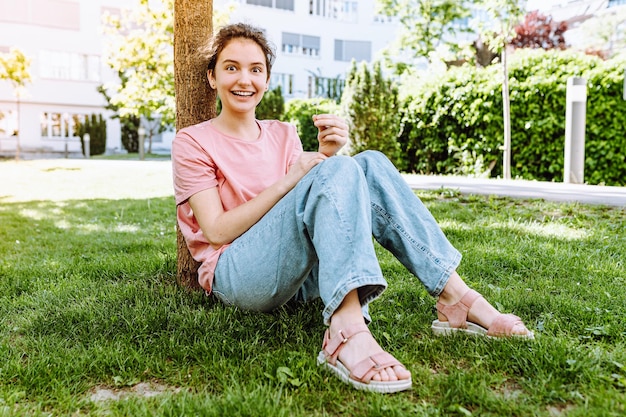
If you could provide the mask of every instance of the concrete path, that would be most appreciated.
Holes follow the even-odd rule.
[[[49,159],[48,160],[8,161],[0,161],[0,203],[5,202],[44,200],[51,201],[98,198],[107,199],[164,197],[173,195],[171,164],[170,160],[152,161],[119,160]],[[457,190],[464,194],[496,195],[523,198],[533,198],[557,201],[607,205],[626,208],[626,187],[618,187],[583,185],[517,180],[482,179],[452,176],[403,175],[407,182],[414,189],[434,190],[444,188]]]
[[[421,189],[434,190],[442,188],[457,190],[463,194],[473,194],[506,196],[522,198],[531,198],[544,199],[549,201],[570,202],[577,202],[589,204],[607,205],[626,208],[626,187],[603,186],[519,180],[486,179],[450,176],[403,175],[413,189]]]

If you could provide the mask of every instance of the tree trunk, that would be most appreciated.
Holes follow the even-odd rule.
[[[212,0],[175,0],[174,9],[174,63],[176,106],[176,130],[207,120],[215,116],[216,99],[214,91],[209,88],[206,76],[206,64],[198,55],[197,51],[212,35],[212,24],[213,4]],[[177,225],[177,280],[180,285],[192,288],[199,288],[197,273],[199,264],[192,258],[180,230]]]

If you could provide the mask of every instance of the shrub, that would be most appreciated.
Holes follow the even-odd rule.
[[[381,151],[400,169],[405,168],[405,160],[402,155],[402,150],[398,140],[401,119],[399,111],[398,90],[394,81],[385,78],[382,73],[380,62],[375,62],[370,70],[366,63],[362,63],[358,66],[353,60],[342,95],[341,104],[350,126],[350,153],[356,153],[369,149]]]
[[[256,118],[260,120],[268,119],[271,120],[280,120],[283,115],[285,106],[284,99],[282,95],[282,91],[280,86],[277,86],[276,88],[266,92],[263,98],[256,109]]]
[[[106,121],[101,114],[93,114],[89,115],[85,115],[82,122],[77,122],[76,131],[81,141],[81,146],[83,154],[85,154],[84,134],[89,134],[90,138],[89,147],[90,151],[90,155],[100,155],[104,153],[106,149],[106,138],[107,136]]]
[[[314,114],[331,113],[338,114],[339,108],[335,101],[331,99],[294,99],[287,102],[285,112],[282,119],[295,125],[299,136],[302,142],[305,151],[318,151],[318,142],[317,138],[318,130],[313,123],[313,118]]]
[[[586,126],[586,160],[585,173],[586,183],[626,184],[626,164],[623,151],[626,147],[624,132],[626,119],[623,115],[624,102],[621,97],[624,62],[603,61],[598,58],[569,51],[518,50],[511,58],[509,68],[510,97],[511,101],[512,177],[550,181],[562,181],[564,166],[564,145],[566,94],[567,78],[580,75],[588,80],[588,96]],[[399,140],[406,156],[407,170],[426,173],[447,174],[455,173],[499,176],[502,171],[503,122],[500,66],[496,65],[482,69],[466,66],[451,69],[443,73],[404,80],[401,89],[407,93],[402,98],[402,130]]]

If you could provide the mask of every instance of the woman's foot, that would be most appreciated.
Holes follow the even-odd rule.
[[[324,365],[343,381],[359,389],[383,393],[388,393],[401,391],[412,388],[411,373],[395,358],[383,350],[370,333],[363,317],[357,291],[354,290],[347,294],[339,307],[335,311],[330,320],[330,325],[325,333],[322,348],[318,356],[318,364]]]
[[[385,352],[376,341],[371,333],[367,330],[353,335],[348,341],[344,343],[337,357],[347,369],[352,370],[362,361],[367,358]],[[402,365],[395,365],[397,366],[383,368],[371,377],[373,381],[394,381],[410,379],[412,374]],[[341,337],[338,333],[343,329],[331,325],[329,332],[330,338],[337,337]],[[341,328],[349,328],[355,326],[344,326]],[[363,322],[362,326],[367,326]]]
[[[515,336],[529,338],[534,338],[533,333],[527,329],[519,317],[509,314],[502,314],[479,294],[468,287],[456,272],[454,272],[439,298],[437,305],[438,320],[433,321],[433,331],[438,334],[445,334],[455,331],[463,331],[475,334],[485,334],[489,336],[502,337]]]
[[[410,372],[398,361],[378,345],[369,331],[366,324],[363,322],[337,328],[330,327],[325,334],[322,349],[318,357],[318,363],[324,365],[343,381],[358,389],[382,393],[391,393],[410,389],[412,385]]]

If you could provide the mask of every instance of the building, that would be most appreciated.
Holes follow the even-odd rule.
[[[104,37],[100,29],[104,11],[119,15],[120,9],[129,7],[128,0],[0,0],[0,52],[6,53],[15,46],[32,60],[30,71],[32,79],[18,101],[9,82],[0,81],[0,156],[13,156],[19,141],[20,153],[23,157],[48,156],[66,156],[77,157],[81,155],[80,139],[76,135],[76,120],[85,115],[102,114],[107,118],[107,153],[122,152],[120,124],[105,107],[106,101],[96,88],[115,77],[102,58]],[[273,71],[271,88],[281,85],[286,99],[327,95],[328,80],[343,79],[352,59],[370,61],[395,35],[395,24],[375,14],[375,0],[346,1],[334,0],[248,0],[226,1],[214,0],[214,10],[232,4],[231,21],[244,21],[263,27],[277,47],[278,58]],[[169,152],[172,133],[167,132],[154,140],[153,151]]]
[[[33,60],[30,70],[33,79],[18,102],[10,83],[0,80],[0,156],[11,157],[19,143],[23,157],[44,156],[81,156],[80,140],[76,135],[76,120],[85,115],[103,114],[107,121],[107,153],[123,152],[119,122],[104,108],[106,101],[96,88],[116,78],[102,58],[105,40],[101,31],[102,15],[106,12],[117,14],[129,5],[129,0],[0,0],[0,52],[8,52],[11,47],[17,47]],[[330,86],[344,78],[352,60],[369,62],[378,58],[380,52],[397,37],[399,25],[395,20],[375,13],[377,0],[213,0],[214,11],[228,11],[231,22],[243,21],[263,28],[276,47],[277,59],[272,73],[271,88],[280,85],[285,99],[331,96]],[[535,1],[544,13],[551,14],[558,20],[569,20],[573,31],[576,22],[620,7],[626,9],[626,0],[559,0],[553,1]],[[167,132],[153,139],[153,152],[169,152],[173,133]]]
[[[101,17],[105,11],[116,13],[129,2],[123,0],[0,0],[0,52],[7,53],[11,47],[18,47],[31,61],[30,71],[33,81],[26,85],[25,93],[18,102],[10,83],[0,80],[0,156],[14,156],[19,137],[20,153],[25,157],[62,155],[81,156],[81,147],[79,138],[75,136],[75,121],[81,116],[93,114],[103,114],[107,120],[107,150],[112,151],[122,150],[119,121],[110,118],[111,114],[104,109],[105,100],[97,90],[98,86],[114,77],[102,59],[103,39],[101,32]]]
[[[271,88],[280,85],[285,99],[321,97],[332,95],[327,86],[332,85],[332,80],[343,79],[352,60],[370,62],[377,58],[377,53],[387,46],[397,35],[398,24],[392,19],[376,14],[376,0],[214,0],[214,9],[219,10],[231,6],[230,22],[242,22],[252,24],[265,30],[268,37],[275,45],[277,52],[277,59],[272,71]]]
[[[558,22],[564,21],[568,23],[568,29],[564,35],[567,46],[578,50],[598,53],[605,57],[609,57],[626,50],[626,0],[555,0],[551,1],[529,1],[529,10],[538,10],[545,15],[553,17]]]

